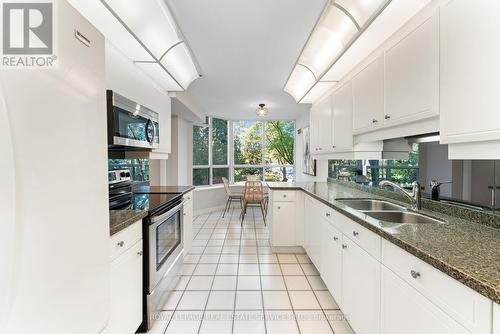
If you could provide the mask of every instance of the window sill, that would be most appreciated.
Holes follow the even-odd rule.
[[[200,191],[205,191],[217,189],[221,189],[225,187],[224,186],[223,184],[219,184],[215,185],[209,185],[199,186],[195,186],[195,190],[193,190],[197,192]]]

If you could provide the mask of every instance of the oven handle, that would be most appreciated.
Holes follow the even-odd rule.
[[[156,225],[156,223],[161,222],[167,219],[171,216],[177,211],[181,208],[182,208],[184,203],[185,203],[185,201],[184,199],[181,203],[176,206],[165,213],[158,216],[153,216],[151,219],[151,221],[152,225]]]

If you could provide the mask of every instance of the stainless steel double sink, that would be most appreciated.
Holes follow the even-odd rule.
[[[442,224],[443,222],[437,219],[417,213],[408,211],[405,207],[384,200],[372,199],[335,199],[339,202],[342,203],[351,208],[362,212],[368,216],[385,222],[397,224]]]

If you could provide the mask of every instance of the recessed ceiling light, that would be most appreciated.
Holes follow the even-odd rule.
[[[256,114],[259,116],[263,116],[267,115],[268,111],[268,108],[264,106],[266,105],[264,104],[259,104],[259,106],[256,110]]]

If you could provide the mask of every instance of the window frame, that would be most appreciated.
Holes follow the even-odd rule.
[[[265,120],[252,119],[250,120],[232,120],[219,117],[207,116],[208,124],[193,124],[193,126],[205,126],[209,128],[209,140],[208,165],[192,165],[192,169],[209,169],[209,181],[208,185],[199,185],[196,187],[208,187],[220,185],[220,183],[213,184],[213,168],[228,168],[229,172],[228,179],[230,184],[234,184],[235,180],[235,169],[240,168],[257,168],[262,169],[262,177],[265,182],[265,172],[266,168],[283,168],[281,167],[293,168],[293,178],[296,179],[296,142],[297,138],[296,133],[296,120],[290,119],[285,119],[273,120],[275,119]],[[261,122],[262,123],[261,156],[262,154],[261,164],[247,164],[234,164],[234,123],[245,121]],[[267,145],[266,134],[267,122],[271,122],[274,121],[293,122],[293,139],[294,161],[293,165],[266,164],[266,151]],[[224,165],[214,165],[212,160],[213,154],[213,118],[229,122],[228,123],[227,130],[227,138],[228,142],[227,149],[228,164]]]

